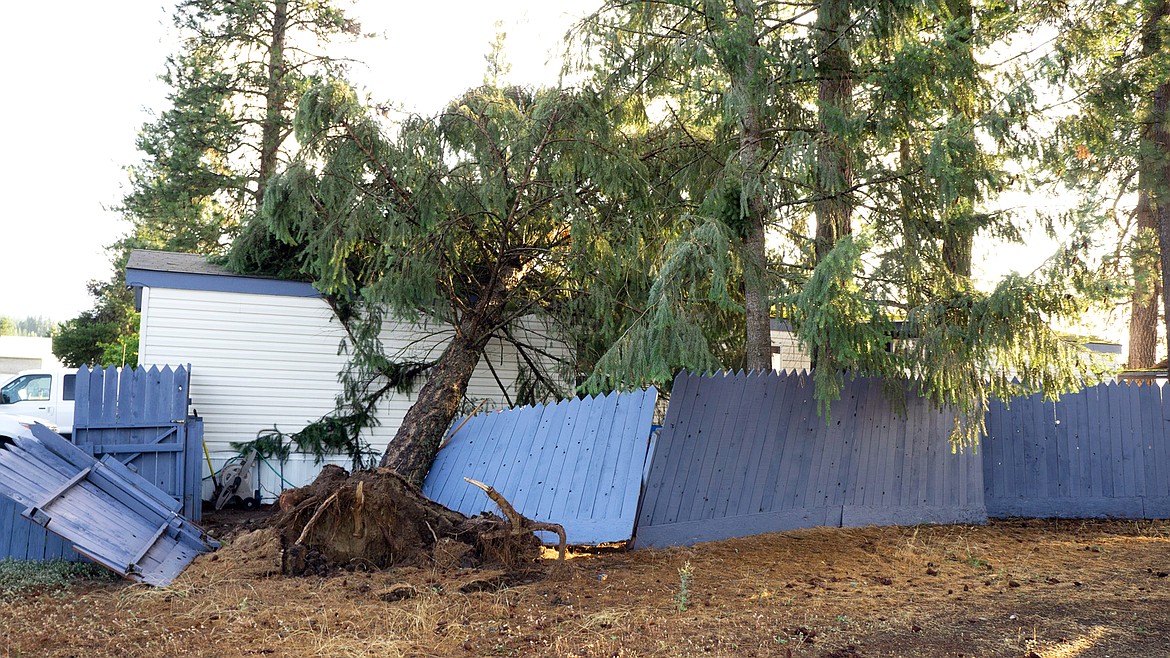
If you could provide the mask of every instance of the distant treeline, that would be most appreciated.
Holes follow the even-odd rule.
[[[19,319],[2,315],[0,319],[0,336],[31,336],[50,337],[55,324],[48,318],[39,316],[29,316],[23,319]]]

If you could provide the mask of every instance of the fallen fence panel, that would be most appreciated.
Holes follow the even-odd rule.
[[[160,586],[168,584],[196,555],[219,547],[202,530],[180,515],[182,504],[108,454],[99,461],[41,425],[7,423],[0,438],[0,494],[22,508],[21,515],[73,544],[74,550],[132,580]],[[30,524],[14,517],[10,519],[12,529],[31,528]]]
[[[491,485],[523,515],[533,520],[562,524],[570,545],[591,545],[629,541],[633,535],[657,392],[650,389],[479,414],[454,425],[458,428],[440,451],[423,486],[424,496],[469,516],[488,511],[499,514],[498,507],[462,478],[470,478]],[[552,533],[541,533],[543,541],[556,541]]]

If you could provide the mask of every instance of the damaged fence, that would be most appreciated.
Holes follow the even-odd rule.
[[[457,421],[424,483],[424,495],[467,516],[500,510],[464,477],[491,485],[527,519],[564,525],[570,545],[594,545],[635,540],[637,546],[678,545],[794,528],[933,523],[977,523],[1004,516],[1160,518],[1170,516],[1170,404],[1161,387],[1103,384],[1048,402],[1035,395],[993,405],[986,418],[987,433],[975,451],[954,452],[948,440],[954,418],[906,389],[899,405],[892,405],[882,380],[867,378],[847,379],[828,419],[819,414],[811,375],[793,372],[690,374],[676,376],[661,435],[651,443],[651,425],[658,394],[655,388],[482,414]],[[83,396],[104,400],[90,420],[79,419],[75,436],[85,452],[121,457],[95,469],[144,476],[152,498],[173,513],[197,505],[198,456],[192,453],[199,419],[186,416],[186,372],[181,369],[111,379],[105,370],[79,377],[79,410]],[[0,554],[25,560],[70,556],[72,545],[26,521],[41,508],[0,499]],[[151,388],[171,391],[170,403],[143,403],[154,412],[136,412],[122,400],[148,400]],[[133,554],[106,560],[141,573]],[[177,537],[175,525],[156,526],[161,535]],[[94,555],[114,548],[85,549]]]
[[[982,461],[976,454],[952,454],[947,438],[954,416],[931,407],[925,399],[906,393],[904,413],[896,416],[878,378],[847,379],[829,420],[818,414],[812,378],[804,374],[775,372],[727,373],[703,376],[684,372],[676,376],[664,425],[650,465],[636,539],[637,546],[668,546],[805,527],[980,522],[985,520]]]
[[[424,483],[423,493],[433,500],[471,517],[485,510],[500,514],[499,508],[463,478],[481,481],[493,487],[523,515],[533,520],[562,524],[571,545],[584,545],[628,541],[632,537],[657,394],[656,388],[625,392],[482,414],[455,424],[456,430],[436,459]],[[541,533],[547,542],[555,539],[550,533]]]
[[[197,554],[215,549],[219,545],[180,515],[182,504],[131,471],[119,460],[108,455],[97,461],[43,425],[34,423],[24,426],[9,422],[16,430],[0,437],[0,495],[23,509],[15,526],[26,527],[31,521],[71,544],[77,552],[133,580],[155,585],[167,585]]]
[[[201,469],[202,419],[188,414],[190,367],[100,368],[80,368],[77,379],[73,443],[83,452],[97,461],[108,455],[116,459],[130,471],[181,504],[181,512],[189,519],[198,520],[201,515]],[[0,558],[24,560],[81,559],[72,544],[46,529],[28,521],[23,514],[27,507],[0,496]]]

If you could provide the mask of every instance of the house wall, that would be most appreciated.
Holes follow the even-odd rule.
[[[772,349],[772,369],[779,371],[793,371],[808,370],[811,366],[811,359],[807,351],[792,331],[785,329],[772,329],[770,333]]]
[[[339,353],[345,333],[322,298],[154,287],[142,289],[139,358],[140,364],[192,364],[191,395],[193,406],[205,420],[205,440],[213,462],[220,463],[234,454],[229,443],[252,440],[258,431],[275,427],[288,434],[333,411],[340,386],[336,378],[347,362],[347,355]],[[387,323],[381,337],[389,355],[427,361],[438,357],[453,333],[449,327]],[[367,432],[366,438],[378,453],[384,450],[416,396],[392,393],[377,410],[381,424]],[[484,409],[507,407],[506,397],[483,360],[469,383],[469,406],[487,399]],[[488,345],[486,356],[512,396],[522,361],[514,347],[497,340]],[[288,485],[301,486],[318,471],[309,456],[309,468],[303,462],[274,467],[281,470]],[[525,341],[553,354],[568,357],[568,347],[549,339],[534,321]],[[262,464],[259,470],[266,490],[279,489],[279,476]],[[557,371],[549,359],[544,359],[548,371]]]

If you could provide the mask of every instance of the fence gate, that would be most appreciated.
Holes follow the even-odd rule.
[[[78,448],[96,458],[109,455],[182,504],[182,514],[195,522],[201,518],[201,494],[203,419],[188,415],[190,367],[78,369],[73,440]],[[71,543],[22,517],[24,507],[0,496],[0,557],[20,560],[79,559]]]
[[[182,503],[182,514],[195,522],[201,518],[202,496],[201,480],[202,419],[188,414],[190,365],[177,367],[101,368],[82,368],[78,370],[73,442],[91,456],[111,455],[158,488]]]

